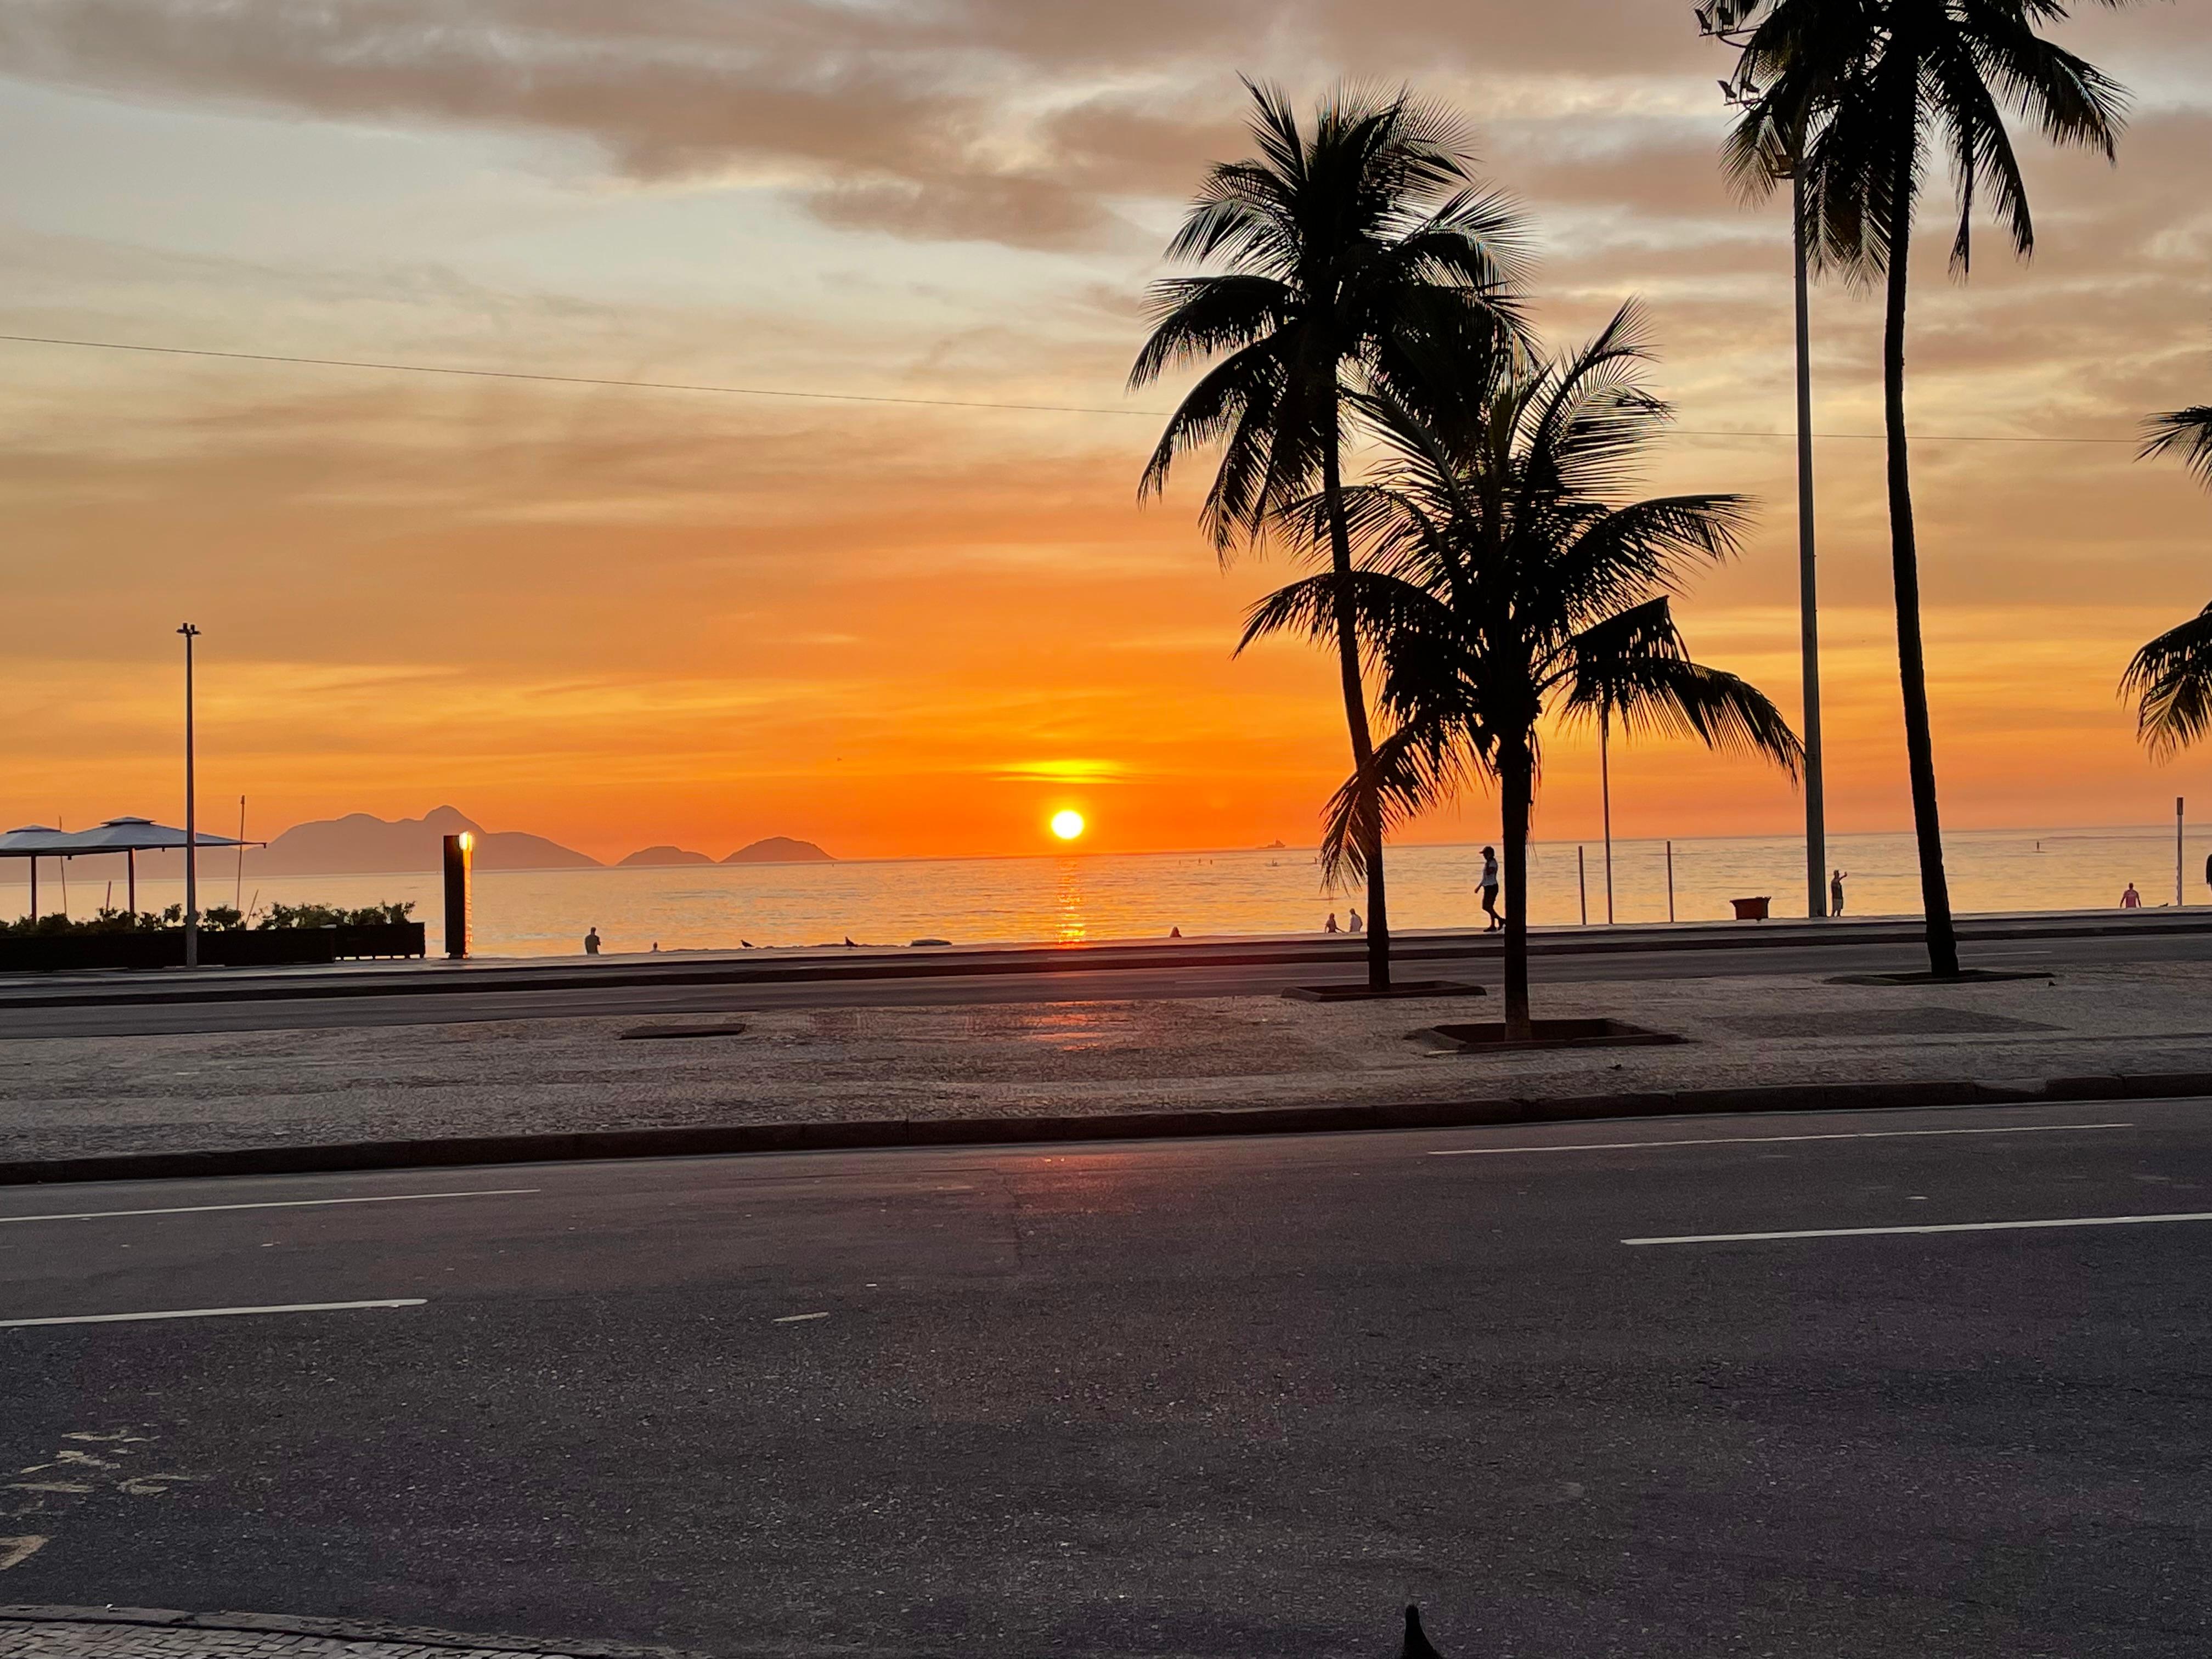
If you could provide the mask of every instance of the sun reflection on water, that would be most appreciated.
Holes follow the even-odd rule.
[[[1058,860],[1055,906],[1055,940],[1065,943],[1082,942],[1090,937],[1084,893],[1080,878],[1081,861],[1073,858]]]

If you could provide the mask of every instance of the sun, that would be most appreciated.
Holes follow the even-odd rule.
[[[1080,837],[1085,830],[1085,821],[1081,813],[1068,808],[1055,813],[1051,819],[1049,826],[1053,834],[1062,841],[1072,842]]]

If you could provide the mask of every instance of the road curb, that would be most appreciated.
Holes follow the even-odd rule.
[[[1578,1097],[1498,1098],[1455,1102],[1194,1109],[1146,1112],[932,1119],[883,1119],[545,1133],[0,1161],[0,1186],[327,1173],[541,1163],[960,1146],[1023,1145],[1457,1127],[1661,1116],[1875,1110],[2081,1100],[2212,1097],[2212,1072],[2079,1075],[2018,1083],[1955,1078],[1887,1083],[1801,1084],[1677,1091],[1626,1091]]]
[[[692,1659],[678,1649],[639,1644],[520,1636],[459,1633],[375,1620],[332,1619],[225,1612],[202,1614],[171,1609],[0,1605],[0,1634],[9,1625],[63,1625],[240,1634],[294,1636],[337,1641],[385,1644],[415,1650],[450,1650],[532,1656],[561,1656],[562,1659]]]

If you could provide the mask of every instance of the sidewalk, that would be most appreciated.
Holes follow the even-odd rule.
[[[626,956],[342,963],[336,965],[0,976],[0,1010],[19,1008],[665,985],[763,983],[1073,972],[1307,963],[1356,969],[1364,959],[1364,940],[1316,933],[1286,936],[1217,936],[1064,944],[1037,942],[945,947],[878,945],[732,951],[676,951]],[[1918,943],[1923,937],[1920,918],[1887,916],[1808,921],[1656,923],[1532,928],[1530,952],[1538,957]],[[2172,908],[1985,914],[1957,919],[1962,942],[2212,933],[2212,906]],[[1394,936],[1393,960],[1405,978],[1442,966],[1495,963],[1503,951],[1498,936],[1478,930],[1408,930]]]
[[[1528,1112],[1591,1097],[1860,1085],[1992,1084],[2033,1094],[2053,1079],[2212,1070],[2212,963],[2148,963],[2063,970],[2062,977],[1926,988],[1835,985],[1819,976],[1620,981],[1539,987],[1539,1016],[1620,1018],[1689,1039],[1678,1046],[1468,1054],[1419,1035],[1440,1021],[1498,1019],[1496,997],[1325,1006],[1267,998],[769,1011],[731,1016],[557,1019],[166,1036],[0,1041],[0,1161],[729,1125],[908,1124],[917,1139],[954,1121],[1094,1117],[1278,1108],[1523,1103]],[[673,1028],[719,1033],[635,1041],[635,1033]]]

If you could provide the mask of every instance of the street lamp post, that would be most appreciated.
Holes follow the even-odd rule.
[[[1796,450],[1803,736],[1805,750],[1806,860],[1809,917],[1826,917],[1824,772],[1819,663],[1811,388],[1809,355],[1809,267],[1807,205],[1800,137],[1793,134],[1776,167],[1777,176],[1788,176],[1791,185],[1795,327]],[[1749,40],[1747,25],[1763,0],[1709,0],[1695,10],[1702,33],[1740,48]],[[1733,107],[1744,108],[1755,100],[1758,91],[1741,72],[1735,79],[1720,82],[1723,97]]]
[[[194,730],[194,642],[201,632],[188,622],[176,630],[185,640],[185,964],[188,969],[198,967],[198,915],[197,900],[195,734]]]

